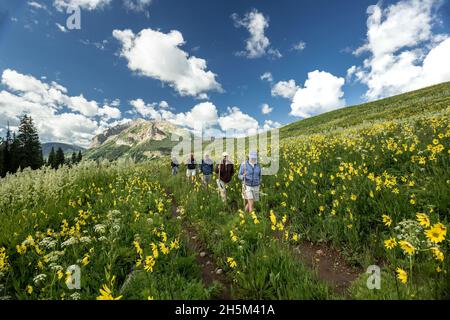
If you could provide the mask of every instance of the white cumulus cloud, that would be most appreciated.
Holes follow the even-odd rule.
[[[88,146],[92,137],[110,124],[108,120],[121,118],[121,111],[117,108],[106,104],[100,108],[95,100],[88,101],[82,94],[78,96],[69,96],[68,91],[65,87],[55,82],[46,83],[30,75],[23,74],[11,69],[5,69],[1,76],[1,83],[4,88],[0,93],[0,127],[4,129],[9,121],[12,127],[17,126],[21,115],[28,114],[33,118],[39,133],[42,142],[59,142],[74,143],[81,146]],[[70,109],[68,113],[64,108]],[[42,80],[47,79],[42,76]]]
[[[273,81],[273,77],[271,73],[270,72],[266,72],[264,73],[260,76],[260,78],[261,80],[271,82]]]
[[[344,78],[337,77],[327,72],[316,70],[308,73],[308,78],[305,82],[304,87],[297,90],[292,101],[290,114],[299,117],[305,118],[342,107],[345,105],[344,94],[342,87],[345,82]]]
[[[197,134],[202,134],[208,136],[222,137],[226,133],[232,136],[241,136],[252,135],[262,131],[268,130],[282,126],[278,123],[267,119],[261,127],[257,120],[248,114],[244,113],[237,107],[229,107],[225,113],[219,115],[218,108],[211,102],[202,102],[197,104],[187,111],[178,113],[170,111],[163,101],[159,103],[147,103],[142,99],[136,99],[129,102],[133,109],[132,113],[136,113],[145,118],[167,121],[178,126],[184,127]]]
[[[292,48],[293,50],[302,51],[306,48],[306,43],[303,41],[299,41],[298,43],[294,44]]]
[[[272,106],[271,108],[267,103],[265,103],[261,106],[261,110],[262,114],[268,114],[272,112],[273,110]]]
[[[102,8],[110,4],[112,0],[54,0],[53,5],[54,3],[54,7],[61,11],[70,8],[78,7],[82,9],[90,11]]]
[[[236,136],[242,136],[249,135],[257,133],[259,126],[258,121],[249,115],[243,112],[237,107],[229,107],[226,113],[219,118],[218,122],[222,130]]]
[[[281,127],[283,125],[280,123],[275,121],[269,120],[265,120],[263,125],[262,128],[263,131],[266,131]]]
[[[143,29],[138,34],[134,34],[130,29],[125,30],[113,30],[113,36],[120,41],[122,46],[121,51],[121,56],[127,59],[129,69],[136,72],[141,75],[153,78],[169,84],[172,87],[181,95],[188,95],[202,98],[206,92],[214,90],[217,91],[222,91],[222,87],[216,80],[216,75],[207,69],[206,60],[192,56],[179,48],[185,43],[182,35],[179,31],[173,30],[166,34],[162,32],[150,29]]]
[[[270,47],[270,39],[265,35],[265,31],[269,26],[269,19],[257,10],[255,9],[245,14],[241,19],[237,13],[233,13],[231,16],[234,22],[235,27],[244,27],[250,33],[250,37],[246,41],[245,51],[238,52],[237,54],[249,58],[259,58],[267,54],[273,57],[278,58],[282,57],[282,56],[278,49]]]
[[[296,92],[298,88],[295,81],[295,80],[290,79],[292,80],[285,81],[281,81],[277,82],[272,88],[271,91],[272,96],[278,96],[289,99],[292,99]]]
[[[352,66],[348,71],[348,76],[354,78],[368,87],[365,98],[372,100],[416,89],[441,82],[450,80],[450,65],[447,60],[450,55],[450,40],[448,34],[433,34],[433,25],[438,19],[435,12],[441,1],[437,0],[403,0],[383,8],[381,3],[371,6],[367,10],[368,15],[367,24],[367,39],[364,45],[354,51],[355,55],[369,53],[369,57],[365,59],[362,66]]]
[[[28,1],[27,4],[31,7],[37,9],[47,9],[46,5],[36,1]]]

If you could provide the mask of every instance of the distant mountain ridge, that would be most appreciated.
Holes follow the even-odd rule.
[[[180,135],[188,133],[186,130],[164,120],[153,120],[138,119],[106,129],[103,133],[94,137],[89,147],[84,153],[86,158],[115,160],[119,158],[126,157],[132,158],[136,160],[143,160],[170,154],[171,149],[179,142],[171,140],[172,134]]]
[[[46,143],[42,143],[42,148],[43,158],[47,158],[53,146],[55,153],[58,148],[61,148],[66,155],[71,154],[74,152],[77,152],[85,150],[84,148],[76,145],[57,142],[50,142]]]

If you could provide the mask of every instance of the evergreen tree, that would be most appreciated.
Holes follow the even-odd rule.
[[[4,142],[3,138],[1,138],[0,143],[0,177],[4,177],[6,173],[5,174],[4,163],[4,151],[3,153],[4,147]]]
[[[56,168],[58,168],[64,164],[65,160],[64,152],[63,151],[61,147],[59,147],[56,152],[55,159],[55,164]]]
[[[77,163],[81,162],[82,158],[82,155],[81,150],[79,150],[77,158]]]
[[[77,155],[75,151],[72,153],[71,160],[71,164],[76,164],[77,162]]]
[[[24,115],[20,121],[19,129],[19,133],[17,137],[19,144],[19,151],[18,155],[19,165],[22,169],[27,167],[31,167],[32,169],[36,169],[40,168],[43,164],[43,160],[42,149],[39,139],[38,133],[30,116]]]
[[[14,131],[9,147],[9,159],[10,157],[9,163],[9,167],[8,172],[13,173],[17,172],[20,166],[21,152],[20,142],[19,141],[16,136],[15,132]]]
[[[54,169],[58,166],[56,166],[55,157],[55,151],[53,146],[49,154],[47,162],[48,166],[49,166]]]
[[[2,158],[3,163],[3,167],[2,176],[5,176],[7,172],[12,172],[12,168],[11,149],[12,140],[11,133],[9,125],[9,121],[6,134],[6,137],[3,143],[3,149],[2,147],[3,153],[3,160]]]

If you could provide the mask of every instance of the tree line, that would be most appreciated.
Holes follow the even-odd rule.
[[[56,169],[64,164],[75,164],[82,160],[81,150],[77,155],[74,151],[70,159],[66,159],[63,150],[59,147],[56,152],[52,149],[47,160],[44,159],[38,133],[31,117],[25,114],[21,118],[17,134],[11,131],[8,125],[5,137],[0,139],[0,176],[3,177],[8,173],[12,174],[24,168],[38,169],[43,166],[47,166]]]

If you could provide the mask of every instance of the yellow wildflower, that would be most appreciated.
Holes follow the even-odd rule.
[[[391,238],[384,241],[385,248],[389,250],[392,249],[397,246],[397,242],[395,238]]]
[[[153,256],[147,256],[145,262],[144,270],[148,272],[153,272],[153,268],[155,264],[155,258],[154,260]]]
[[[1,249],[0,247],[0,272],[5,271],[8,269],[9,265],[8,260],[8,256],[6,254],[6,250],[3,246]]]
[[[431,249],[435,257],[435,259],[441,262],[444,260],[444,255],[442,251],[438,248],[436,247],[432,247]]]
[[[230,268],[235,268],[237,266],[237,262],[231,257],[228,257],[227,259],[228,265],[229,263]]]
[[[26,290],[27,293],[31,295],[33,292],[33,287],[31,285],[27,285]]]
[[[19,254],[22,255],[25,253],[26,253],[27,249],[26,245],[22,244],[18,245],[16,245],[16,249]]]
[[[415,248],[412,244],[407,241],[403,240],[402,239],[399,243],[401,248],[406,254],[411,255],[415,254],[416,249]]]
[[[392,218],[390,216],[383,214],[382,216],[382,220],[385,225],[385,226],[390,227],[392,223]]]
[[[84,266],[85,266],[89,264],[90,260],[89,261],[90,257],[89,254],[86,254],[82,260],[83,267]]]
[[[100,300],[120,300],[122,297],[123,296],[113,297],[111,289],[105,284],[104,284],[100,290],[100,295],[95,299]]]
[[[416,215],[416,219],[420,224],[420,225],[424,227],[428,227],[430,226],[430,222],[429,218],[426,214],[422,213],[417,213]]]
[[[173,240],[170,243],[170,248],[173,249],[178,249],[179,247],[179,240],[177,239]]]
[[[443,241],[444,241],[446,234],[447,230],[445,226],[441,223],[438,223],[433,225],[430,229],[426,230],[425,233],[426,237],[431,241],[435,243],[439,243]]]
[[[408,275],[406,271],[398,267],[396,270],[397,276],[397,277],[402,283],[406,284],[408,279]]]

